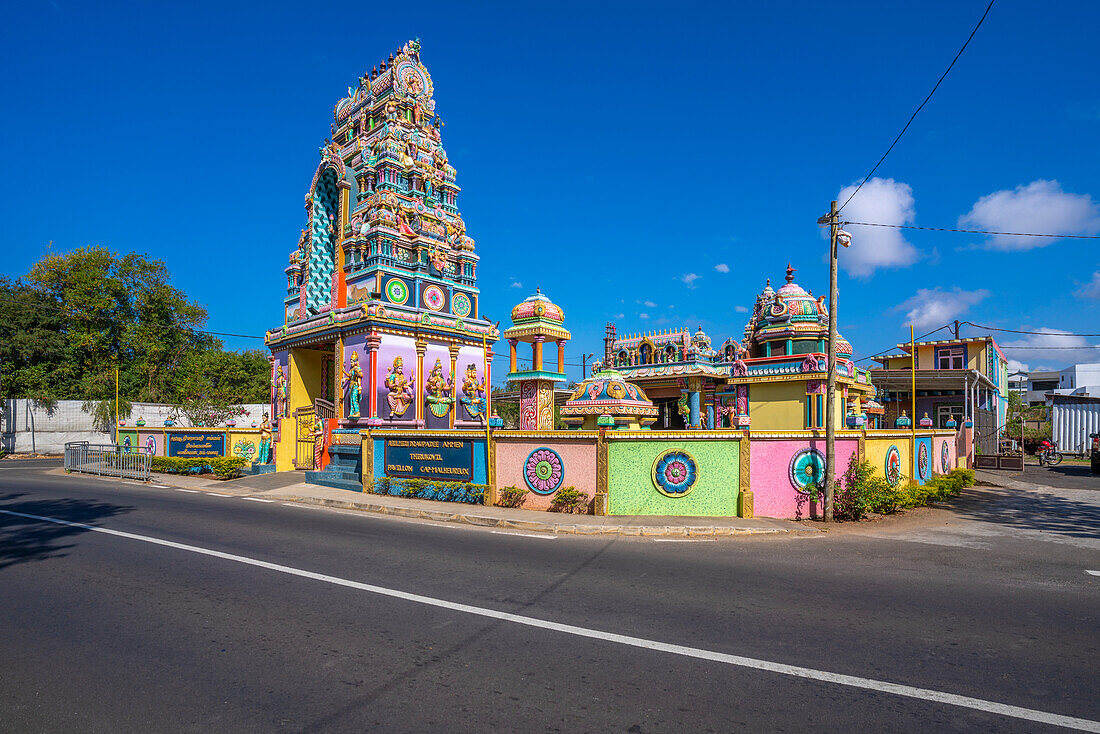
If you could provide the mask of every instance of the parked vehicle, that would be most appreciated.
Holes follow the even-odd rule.
[[[1090,453],[1091,463],[1091,470],[1093,474],[1100,474],[1100,433],[1090,433],[1091,445]]]
[[[1049,441],[1045,441],[1041,444],[1041,448],[1038,457],[1040,465],[1054,466],[1062,462],[1063,456],[1057,449],[1057,444]]]

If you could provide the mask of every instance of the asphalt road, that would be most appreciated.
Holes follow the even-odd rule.
[[[3,462],[0,476],[0,732],[518,731],[621,732],[833,731],[1060,731],[1048,714],[1079,718],[1070,727],[1100,731],[1097,636],[1100,572],[1100,507],[1088,497],[1036,491],[1024,506],[1007,490],[980,487],[953,506],[814,535],[668,543],[642,538],[526,535],[43,473],[43,469]],[[10,514],[51,518],[121,533],[112,534]],[[927,690],[897,696],[884,682]],[[1016,706],[1015,717],[982,709]]]

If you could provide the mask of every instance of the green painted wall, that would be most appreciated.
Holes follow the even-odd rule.
[[[610,440],[608,446],[608,479],[609,513],[615,515],[662,515],[737,516],[739,477],[739,441],[729,440],[715,441],[633,440]],[[668,497],[656,489],[652,477],[652,468],[656,458],[668,449],[682,449],[695,459],[699,474],[693,489],[683,497]]]

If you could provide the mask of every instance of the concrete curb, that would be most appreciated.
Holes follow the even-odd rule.
[[[379,503],[345,501],[323,498],[291,495],[279,497],[280,500],[299,503],[441,522],[452,522],[485,527],[559,534],[592,535],[661,536],[686,538],[693,537],[723,537],[749,535],[781,535],[816,534],[822,532],[816,528],[797,529],[775,528],[742,528],[726,526],[667,526],[576,524],[530,520],[517,520],[467,513],[429,510],[391,506]]]

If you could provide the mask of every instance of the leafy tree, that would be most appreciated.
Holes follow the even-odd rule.
[[[0,390],[4,397],[26,397],[49,403],[68,396],[77,380],[78,374],[71,356],[72,352],[65,334],[67,320],[58,303],[25,281],[0,277]]]

